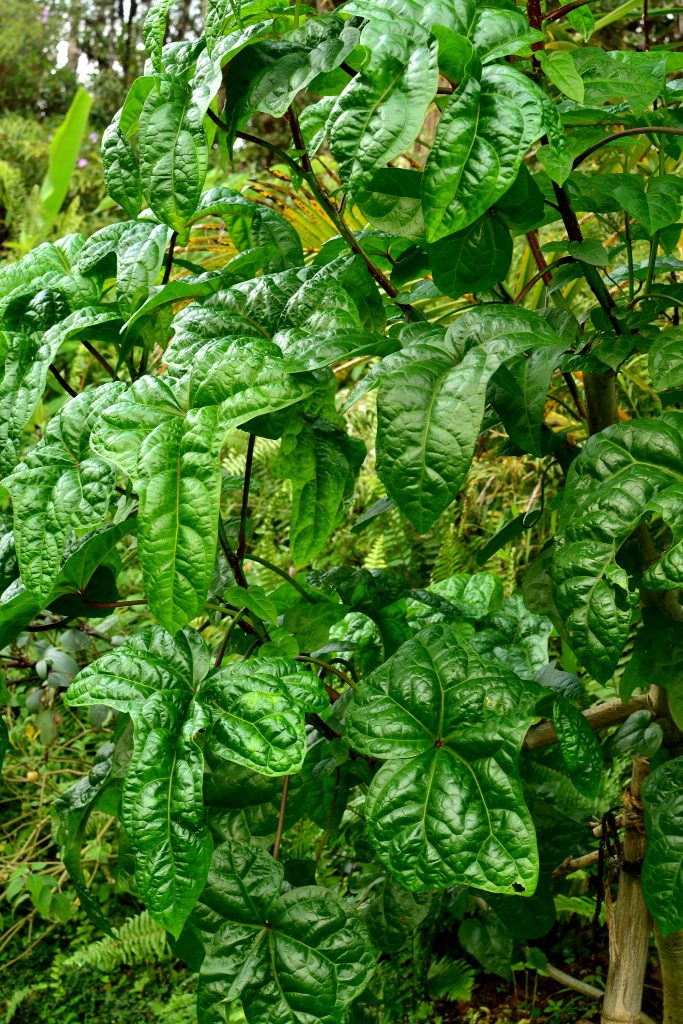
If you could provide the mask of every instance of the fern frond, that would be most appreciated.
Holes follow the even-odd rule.
[[[6,1008],[4,1022],[8,1024],[13,1021],[17,1011],[27,998],[31,996],[47,989],[48,985],[45,983],[36,983],[38,984],[26,986],[14,992],[10,998]]]
[[[465,960],[450,960],[446,957],[433,962],[429,969],[427,981],[428,992],[433,999],[445,999],[452,1002],[469,1001],[471,997],[476,972]]]
[[[120,965],[129,965],[141,962],[156,962],[164,958],[168,951],[166,933],[162,927],[152,920],[147,910],[125,921],[120,927],[113,929],[115,935],[106,937],[79,949],[62,961],[62,967],[92,967],[107,972]]]

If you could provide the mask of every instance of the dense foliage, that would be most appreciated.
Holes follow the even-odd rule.
[[[546,954],[533,946],[572,905],[566,876],[599,863],[610,916],[612,953],[602,1020],[638,1021],[652,914],[661,958],[665,1020],[674,1022],[683,942],[683,671],[679,590],[683,583],[683,477],[681,219],[682,54],[645,16],[641,48],[609,49],[587,45],[597,24],[585,3],[545,13],[504,0],[352,0],[330,12],[279,0],[206,0],[202,35],[166,42],[172,2],[156,0],[143,23],[149,61],[101,139],[106,192],[127,215],[92,233],[45,242],[0,270],[0,472],[6,504],[0,550],[0,644],[13,694],[28,668],[42,681],[26,698],[49,744],[57,739],[59,713],[83,708],[110,733],[88,772],[54,801],[55,837],[80,903],[104,934],[117,926],[93,891],[80,854],[91,819],[116,820],[118,883],[145,905],[144,928],[198,974],[197,1021],[212,1024],[241,1011],[249,1024],[400,1019],[409,1011],[384,965],[412,945],[413,998],[468,992],[462,963],[440,989],[430,965],[440,928],[486,968],[508,978],[515,963],[546,972]],[[533,468],[531,498],[480,545],[476,565],[443,568],[445,541],[430,550],[428,537],[454,529],[465,514],[481,458]],[[245,144],[266,149],[279,166],[269,185],[227,188],[214,168]],[[506,546],[526,545],[523,591],[500,585]],[[35,883],[34,903],[58,921],[68,915],[60,885]],[[43,201],[55,217],[65,196],[64,161],[53,160]],[[633,775],[621,820],[614,814],[624,760],[633,754]],[[0,752],[21,748],[11,709],[0,723]],[[280,146],[258,126],[279,121]],[[358,480],[375,501],[355,505]],[[604,743],[598,731],[623,723]]]

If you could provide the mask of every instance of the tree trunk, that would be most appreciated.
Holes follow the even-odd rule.
[[[655,935],[659,957],[663,983],[664,1011],[663,1024],[680,1024],[683,1020],[683,931],[678,931],[666,936],[662,935],[659,929],[655,924]]]
[[[631,783],[624,796],[624,826],[623,859],[619,880],[616,907],[608,918],[609,936],[609,968],[601,1020],[601,1024],[638,1024],[640,1013],[652,921],[644,901],[640,879],[640,871],[646,843],[643,821],[641,796],[643,782],[649,771],[649,761],[636,755],[633,762]]]

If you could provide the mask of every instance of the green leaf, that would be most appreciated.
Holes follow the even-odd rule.
[[[544,99],[538,87],[510,66],[496,65],[483,70],[481,82],[472,77],[466,79],[446,105],[441,115],[433,145],[425,166],[422,195],[427,241],[434,242],[471,224],[484,214],[514,183],[527,150],[544,132]]]
[[[647,905],[663,934],[668,935],[683,928],[683,830],[681,824],[683,813],[683,758],[679,757],[658,767],[648,776],[643,785],[643,796],[647,845],[642,871],[643,894]]]
[[[194,213],[200,200],[208,165],[208,146],[204,123],[204,112],[195,103],[190,86],[181,79],[161,77],[158,88],[149,94],[140,115],[140,170],[143,194],[151,209],[161,221],[176,231],[182,231]]]
[[[604,267],[608,265],[609,260],[607,252],[597,239],[586,239],[580,242],[576,241],[570,241],[567,246],[567,250],[569,254],[578,260],[595,266]]]
[[[210,673],[196,698],[213,722],[207,743],[212,751],[222,757],[269,776],[289,774],[301,770],[306,752],[305,712],[325,710],[329,702],[322,682],[302,664],[288,659],[266,656],[243,663],[232,663]]]
[[[206,599],[215,563],[221,480],[220,449],[223,435],[215,408],[188,413],[185,418],[173,418],[155,428],[141,444],[134,481],[140,499],[138,537],[138,549],[143,578],[143,585],[151,610],[162,624],[174,632],[200,613]]]
[[[585,86],[585,104],[596,105],[625,98],[636,114],[643,113],[664,88],[666,68],[666,56],[660,52],[605,51],[595,47],[579,47],[570,52]]]
[[[264,621],[278,624],[278,610],[263,588],[255,585],[250,585],[247,590],[234,584],[226,589],[223,596],[225,601],[239,608],[243,606]]]
[[[132,145],[120,128],[121,111],[118,111],[102,136],[102,156],[105,188],[109,196],[131,217],[136,217],[140,211],[143,199],[141,179],[137,158]]]
[[[671,328],[666,331],[660,331],[650,347],[647,364],[652,383],[658,392],[677,391],[683,387],[683,330],[679,328]]]
[[[542,51],[538,55],[543,71],[550,81],[565,95],[578,104],[583,104],[585,89],[583,80],[579,74],[570,52],[560,50],[547,54]]]
[[[290,546],[293,563],[298,566],[308,564],[322,550],[329,536],[342,519],[345,504],[352,497],[355,481],[366,453],[364,443],[350,437],[345,432],[322,418],[306,418],[292,421],[283,436],[275,473],[292,481],[292,509],[290,529]]]
[[[117,247],[117,296],[120,308],[126,314],[133,313],[148,297],[149,292],[157,280],[164,260],[166,248],[170,235],[170,229],[165,225],[154,224],[148,221],[129,222],[120,238]]]
[[[373,61],[352,79],[335,103],[328,122],[327,133],[331,150],[339,165],[339,173],[344,181],[353,184],[364,175],[381,167],[399,155],[414,142],[422,127],[427,108],[436,93],[438,82],[437,54],[435,45],[409,45],[408,40],[392,37],[392,48],[377,61]]]
[[[614,192],[615,197],[627,212],[641,223],[650,237],[656,232],[678,222],[681,215],[681,183],[672,176],[666,175],[648,180],[647,192],[643,192],[643,182],[640,178],[628,176],[629,184],[619,182]]]
[[[627,641],[639,590],[616,561],[618,550],[652,511],[679,528],[681,484],[683,480],[683,438],[674,413],[657,420],[645,420],[611,426],[589,440],[569,471],[551,569],[555,598],[572,649],[595,678],[603,682],[612,675]],[[643,584],[658,589],[678,586],[681,578],[678,536],[661,560],[646,572]]]
[[[509,232],[498,218],[487,214],[462,230],[444,237],[429,247],[429,260],[434,282],[441,292],[453,298],[458,298],[466,293],[473,292],[481,293],[490,290],[493,285],[504,279],[509,269],[512,257],[512,240]]]
[[[100,525],[107,515],[115,481],[113,469],[91,453],[89,443],[92,423],[103,406],[113,401],[125,389],[125,385],[113,383],[70,400],[48,426],[44,439],[29,452],[26,457],[2,483],[11,495],[14,511],[14,537],[22,579],[27,589],[41,602],[53,591],[67,543],[72,533]]]
[[[143,27],[143,36],[146,48],[155,71],[161,72],[163,68],[162,61],[162,49],[166,31],[167,15],[176,0],[154,0],[146,15]]]
[[[181,956],[186,948],[196,963],[198,946],[204,950],[198,993],[198,1024],[218,1024],[222,1019],[224,998],[239,998],[248,1024],[289,1024],[306,1018],[334,1024],[341,1021],[345,1007],[364,989],[374,970],[375,959],[365,927],[344,901],[318,886],[298,887],[282,893],[283,867],[254,844],[230,842],[216,848],[207,886],[178,946]]]
[[[208,671],[208,652],[199,634],[189,632],[172,637],[158,626],[143,631],[81,671],[65,694],[68,703],[78,706],[102,703],[131,715],[135,736],[133,753],[123,786],[121,816],[127,834],[135,851],[136,884],[152,915],[177,937],[205,882],[211,855],[211,839],[204,823],[202,791],[203,756],[194,735],[209,722],[194,697],[194,689]]]
[[[422,894],[409,892],[390,877],[385,877],[378,890],[365,909],[365,918],[370,936],[374,944],[384,953],[392,953],[400,951],[429,913],[432,906],[433,897],[431,893]]]
[[[304,260],[301,239],[288,221],[272,208],[249,199],[237,192],[226,188],[218,187],[209,190],[203,194],[196,211],[191,219],[192,223],[210,216],[220,217],[225,224],[235,245],[239,251],[269,246],[276,250],[265,268],[265,273],[276,273],[290,268],[303,266]]]
[[[122,821],[128,837],[134,848],[136,885],[151,915],[175,936],[179,934],[205,883],[211,858],[212,842],[204,821],[204,805],[202,797],[203,755],[193,736],[205,723],[198,705],[194,703],[177,705],[171,693],[155,693],[145,704],[131,708],[135,731],[135,745],[122,795]]]
[[[392,167],[388,167],[377,171],[367,180],[359,181],[355,195],[356,203],[363,214],[374,227],[389,233],[409,237],[418,237],[424,233],[424,227],[421,205],[421,174],[417,171]]]
[[[522,742],[534,716],[541,689],[497,667],[489,669],[457,639],[448,626],[433,626],[407,643],[382,667],[362,681],[355,692],[346,725],[346,736],[353,747],[363,753],[388,760],[373,778],[366,801],[368,835],[382,863],[404,887],[415,890],[463,884],[495,892],[533,892],[539,872],[534,829],[523,799],[518,764]]]
[[[559,748],[568,774],[573,784],[582,794],[590,799],[596,798],[601,788],[603,759],[601,749],[594,733],[583,714],[573,704],[559,696],[555,696],[552,709],[552,718],[558,738]]]
[[[61,124],[55,133],[50,144],[48,169],[40,189],[40,198],[44,209],[50,217],[56,217],[67,195],[87,124],[92,98],[85,89],[79,87]]]
[[[360,33],[351,23],[331,14],[320,14],[314,18],[307,19],[302,26],[284,34],[281,38],[284,53],[256,77],[250,89],[246,101],[248,109],[260,111],[279,118],[286,113],[295,97],[318,75],[331,72],[347,58],[358,42]]]
[[[488,381],[499,366],[525,351],[559,343],[559,339],[548,323],[529,311],[507,306],[487,305],[460,317],[449,329],[443,343],[435,344],[426,334],[424,344],[416,343],[384,361],[386,369],[382,372],[378,405],[377,455],[378,473],[390,497],[420,531],[428,529],[455,497],[468,471],[483,418]]]
[[[0,472],[6,473],[16,465],[19,457],[21,434],[29,422],[43,394],[47,377],[48,367],[65,341],[119,320],[114,310],[87,308],[78,310],[47,331],[40,340],[36,335],[13,334],[5,362],[5,371],[0,387]]]
[[[475,958],[487,972],[496,974],[508,980],[512,977],[511,968],[513,953],[513,942],[512,935],[497,915],[490,910],[476,917],[467,918],[458,928],[458,938],[463,948]]]
[[[498,370],[493,378],[489,399],[501,419],[510,439],[522,450],[538,456],[543,455],[542,438],[546,397],[550,381],[560,356],[568,347],[564,341],[531,351],[528,357],[522,357],[512,360]]]

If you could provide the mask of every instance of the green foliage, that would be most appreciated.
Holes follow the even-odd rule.
[[[662,930],[680,929],[678,727],[683,721],[683,657],[680,653],[682,423],[679,326],[680,102],[675,55],[561,43],[510,2],[353,0],[331,13],[298,3],[209,0],[200,37],[173,39],[174,4],[158,0],[147,9],[142,30],[149,59],[101,139],[105,185],[127,219],[37,245],[0,270],[0,458],[2,493],[0,636],[11,687],[0,752],[21,757],[26,735],[56,748],[64,713],[107,733],[90,772],[53,796],[54,836],[82,907],[109,937],[80,945],[61,967],[110,970],[172,951],[198,973],[197,1024],[216,1024],[241,1011],[249,1024],[426,1019],[437,1002],[470,998],[476,964],[506,980],[520,961],[541,970],[546,960],[527,948],[565,914],[587,915],[586,898],[555,870],[567,858],[596,848],[586,818],[615,804],[625,755],[634,750],[660,759],[645,788],[647,847],[642,888]],[[90,102],[81,92],[51,145],[42,203],[59,224]],[[74,909],[55,872],[20,863],[8,874],[6,900],[58,926]],[[603,748],[590,725],[621,721],[621,709],[583,716],[616,672],[624,700],[648,685],[667,687],[670,718],[628,720]],[[260,180],[229,181],[218,163],[257,144],[279,165]],[[145,910],[117,926],[107,902],[111,876]],[[10,165],[0,170],[3,207],[14,217],[20,184]],[[571,29],[596,43],[599,23],[574,13]],[[469,960],[443,961],[442,943],[456,938]]]

